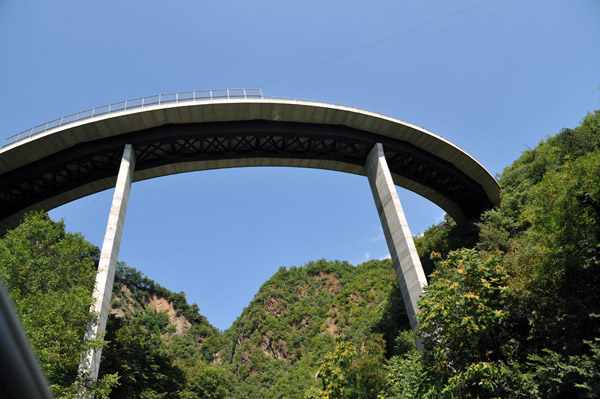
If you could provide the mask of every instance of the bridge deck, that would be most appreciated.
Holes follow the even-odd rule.
[[[395,184],[415,192],[435,202],[459,222],[477,217],[483,210],[499,203],[499,185],[486,169],[472,157],[453,143],[424,129],[400,120],[351,107],[307,101],[247,97],[243,98],[221,98],[197,101],[172,102],[115,111],[47,130],[9,145],[0,150],[0,232],[15,226],[25,211],[37,209],[48,210],[81,197],[113,187],[123,144],[132,143],[138,161],[134,181],[187,171],[246,166],[285,166],[318,168],[365,175],[364,166],[368,152],[377,141],[383,144]]]

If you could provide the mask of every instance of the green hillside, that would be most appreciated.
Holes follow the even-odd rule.
[[[348,340],[358,345],[366,341],[377,340],[384,351],[384,341],[377,337],[394,337],[401,328],[408,329],[408,324],[390,260],[370,261],[356,267],[344,262],[319,260],[300,267],[282,268],[261,287],[253,300],[228,330],[221,334],[200,314],[197,304],[188,305],[184,293],[173,293],[123,263],[118,263],[100,373],[99,396],[112,389],[110,397],[145,397],[190,398],[198,397],[301,398],[314,381],[323,357],[335,348],[336,340]],[[98,250],[77,235],[66,232],[64,224],[51,221],[43,212],[27,215],[25,222],[2,240],[2,274],[23,319],[24,325],[57,397],[71,397],[76,393],[74,384],[79,354],[83,349],[82,337],[87,320]],[[54,272],[57,268],[71,276],[71,280],[64,281]],[[63,311],[55,317],[52,308],[45,307],[45,303],[56,303],[55,307]],[[67,308],[62,300],[72,300]],[[42,332],[53,332],[52,336],[42,335]]]
[[[123,263],[118,266],[97,392],[99,398],[578,398],[600,398],[600,140],[600,111],[587,115],[579,127],[564,130],[525,152],[498,177],[503,190],[501,204],[470,224],[458,226],[449,218],[416,238],[416,245],[431,282],[420,302],[418,335],[426,350],[416,351],[390,260],[370,261],[355,267],[345,262],[320,260],[298,267],[280,268],[261,288],[229,329],[220,333],[201,315],[197,304],[188,305],[184,293],[173,293]],[[76,397],[75,379],[91,299],[98,250],[80,235],[67,232],[63,222],[53,222],[44,213],[33,213],[0,240],[0,272],[43,370],[56,397]]]
[[[471,227],[444,226],[431,228],[417,242],[418,247],[434,251],[432,257],[437,266],[420,304],[420,335],[425,346],[424,353],[409,352],[388,361],[385,398],[427,397],[432,398],[594,398],[600,395],[600,191],[600,110],[586,116],[581,125],[573,129],[566,129],[542,142],[535,149],[526,151],[498,177],[503,190],[500,207],[487,211],[474,225],[479,237],[472,241]],[[448,252],[464,245],[473,248]],[[460,236],[468,238],[460,245]]]
[[[305,392],[314,382],[314,377],[324,356],[335,347],[336,339],[348,340],[358,344],[382,334],[395,336],[400,328],[410,328],[400,300],[394,272],[390,261],[371,261],[355,267],[345,262],[329,262],[321,260],[301,267],[282,268],[262,286],[256,296],[231,327],[224,334],[224,346],[218,355],[220,363],[231,370],[236,382],[232,391],[234,397],[257,398],[302,398]]]
[[[123,263],[119,263],[117,268],[106,337],[108,344],[104,351],[101,364],[100,377],[113,374],[119,374],[119,385],[113,388],[111,397],[172,397],[177,398],[191,390],[187,383],[186,373],[198,366],[208,364],[202,359],[210,359],[219,348],[211,345],[219,342],[221,333],[208,322],[200,313],[197,304],[188,305],[184,293],[174,293],[154,282],[135,269],[128,267]]]
[[[300,267],[282,268],[261,287],[255,297],[230,328],[222,334],[213,327],[199,314],[197,305],[188,305],[183,293],[173,293],[150,280],[141,273],[120,263],[118,267],[106,339],[110,342],[103,353],[101,376],[118,373],[120,385],[114,388],[111,397],[129,397],[143,394],[168,392],[167,397],[195,397],[187,378],[196,378],[197,370],[212,370],[230,397],[257,398],[303,398],[305,392],[314,382],[320,363],[328,352],[334,350],[337,339],[348,340],[358,345],[383,335],[394,338],[400,328],[409,328],[390,260],[371,261],[355,267],[345,262],[330,262],[322,260]]]

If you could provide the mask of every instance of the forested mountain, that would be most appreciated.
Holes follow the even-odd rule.
[[[200,313],[197,304],[188,305],[184,293],[174,293],[154,282],[135,269],[128,267],[123,263],[118,263],[109,318],[107,325],[106,339],[108,343],[101,362],[100,377],[108,375],[119,375],[119,385],[113,388],[110,397],[118,398],[133,397],[198,397],[194,393],[194,387],[188,384],[188,374],[195,376],[198,372],[197,368],[209,364],[203,359],[212,359],[213,355],[219,348],[214,345],[220,343],[221,333],[208,322]]]
[[[282,268],[262,286],[256,296],[230,328],[224,334],[224,347],[218,354],[219,362],[230,369],[236,381],[232,391],[234,397],[255,398],[302,398],[305,392],[314,382],[314,377],[324,356],[335,347],[336,339],[348,340],[356,344],[375,339],[383,334],[394,337],[400,328],[409,328],[408,321],[404,312],[391,261],[371,261],[355,267],[345,262],[329,262],[322,260],[300,267]]]
[[[214,328],[200,313],[197,304],[188,305],[184,293],[173,293],[122,262],[118,264],[103,351],[97,397],[128,398],[219,398],[232,397],[255,398],[301,398],[315,381],[315,376],[322,361],[341,339],[359,346],[368,341],[381,364],[387,339],[390,353],[397,332],[408,324],[390,260],[367,262],[356,267],[344,262],[319,260],[300,267],[282,268],[262,286],[252,301],[228,330],[223,333]],[[21,317],[35,351],[57,397],[74,397],[77,389],[75,382],[79,355],[85,349],[82,338],[90,316],[88,312],[99,251],[79,235],[66,232],[63,222],[53,222],[44,213],[31,213],[19,227],[8,233],[0,242],[0,270]]]
[[[356,267],[344,262],[331,262],[320,260],[301,267],[282,268],[261,287],[253,300],[228,330],[221,334],[201,316],[196,305],[188,305],[182,293],[173,293],[150,280],[141,273],[121,263],[118,267],[106,339],[110,342],[103,353],[101,376],[119,374],[119,385],[112,390],[111,397],[129,397],[167,393],[167,397],[212,397],[219,397],[256,398],[301,398],[314,381],[321,362],[329,351],[335,350],[336,339],[348,340],[358,345],[368,341],[378,342],[381,356],[385,350],[382,336],[394,338],[401,328],[409,328],[390,260],[367,262]],[[210,371],[216,387],[201,386],[199,380]],[[193,387],[188,379],[195,381],[197,386]],[[220,393],[210,390],[219,387]]]
[[[479,237],[470,246],[472,229],[455,226],[435,227],[427,231],[417,244],[419,248],[433,250],[432,257],[437,266],[420,304],[420,335],[425,346],[424,353],[411,352],[389,360],[386,398],[432,397],[583,398],[600,398],[600,110],[586,116],[581,125],[574,129],[566,129],[542,142],[535,149],[526,151],[498,177],[503,190],[499,208],[487,211],[475,225]],[[466,246],[472,249],[449,250]],[[460,237],[468,237],[462,244]]]
[[[98,398],[593,398],[600,396],[600,117],[600,111],[587,115],[579,127],[564,130],[524,153],[498,177],[503,190],[501,204],[469,225],[457,226],[450,218],[416,238],[416,245],[431,281],[420,302],[418,335],[426,350],[416,352],[390,260],[370,261],[355,267],[345,262],[319,260],[300,267],[281,268],[261,288],[228,331],[218,332],[199,312],[198,306],[188,304],[183,293],[173,293],[122,263],[118,267],[97,392]],[[63,222],[52,222],[44,213],[34,213],[0,240],[0,272],[17,309],[31,343],[56,397],[75,397],[74,383],[90,303],[98,250],[79,235],[66,232]]]

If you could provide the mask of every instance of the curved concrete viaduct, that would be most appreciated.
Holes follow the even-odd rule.
[[[227,99],[166,104],[118,112],[82,121],[54,129],[0,149],[0,232],[15,226],[24,211],[36,209],[49,210],[78,198],[113,187],[124,144],[133,144],[137,161],[134,181],[187,171],[244,166],[290,166],[326,169],[365,175],[364,164],[368,153],[375,143],[382,143],[395,184],[420,194],[438,205],[459,222],[473,218],[499,201],[499,188],[495,180],[475,159],[452,143],[426,130],[400,120],[353,108],[314,102],[257,98],[253,99]]]
[[[105,328],[128,197],[132,182],[171,174],[208,169],[255,166],[288,166],[327,169],[367,176],[369,181],[411,325],[416,326],[417,301],[427,283],[395,187],[399,185],[430,199],[459,222],[469,221],[499,202],[499,186],[493,177],[471,156],[452,143],[426,130],[400,120],[350,107],[316,102],[245,96],[245,89],[243,98],[223,98],[197,101],[189,99],[155,103],[130,106],[125,102],[109,111],[83,120],[46,125],[43,131],[11,143],[0,150],[0,233],[17,225],[24,211],[40,209],[48,210],[81,197],[113,187],[115,191],[98,268],[92,311],[100,313],[98,321],[89,325],[85,339],[92,339],[102,334]],[[80,378],[96,380],[99,368],[101,350],[92,350],[85,355],[80,366]]]

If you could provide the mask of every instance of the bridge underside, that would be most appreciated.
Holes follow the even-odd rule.
[[[262,120],[181,124],[170,124],[79,144],[2,175],[0,186],[0,232],[15,226],[24,211],[36,209],[48,210],[78,198],[113,187],[121,158],[123,146],[128,143],[133,145],[137,162],[134,180],[138,181],[159,176],[196,170],[246,166],[291,166],[320,168],[364,175],[364,164],[370,150],[377,142],[382,144],[395,183],[424,196],[440,206],[458,221],[464,221],[478,216],[483,210],[492,206],[482,187],[451,164],[407,142],[340,125],[330,125]]]

